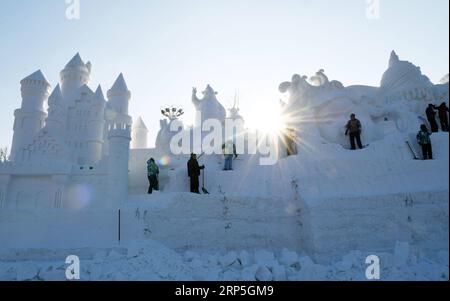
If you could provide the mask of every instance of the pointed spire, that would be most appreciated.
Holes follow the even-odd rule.
[[[135,122],[134,127],[136,129],[141,129],[148,130],[141,116],[136,120],[136,124]]]
[[[54,89],[50,96],[49,95],[49,100],[55,99],[53,100],[59,100],[63,98],[62,94],[59,83]]]
[[[85,67],[85,65],[78,52],[69,62],[68,64],[67,62],[66,68],[71,67]]]
[[[100,100],[105,100],[104,95],[102,90],[101,85],[99,85],[96,90],[95,93],[94,98]]]
[[[89,60],[85,65],[89,72],[91,72],[92,66],[92,64]]]
[[[239,94],[237,90],[235,92],[233,107],[233,109],[237,109],[235,110],[239,111]]]
[[[114,91],[127,92],[128,90],[128,88],[124,79],[124,77],[122,73],[120,73],[120,74],[118,77],[110,90],[110,91]]]
[[[44,83],[45,83],[48,85],[50,85],[49,81],[48,81],[44,75],[41,70],[37,70],[37,71],[28,76],[21,80],[21,84],[26,81],[38,81]]]
[[[389,63],[389,67],[393,66],[395,63],[399,62],[399,58],[395,51],[393,50],[391,53]]]
[[[90,88],[89,86],[85,84],[85,86],[84,84],[81,88],[80,86],[80,92],[82,95],[85,94],[88,96],[91,95],[95,94],[94,93]]]

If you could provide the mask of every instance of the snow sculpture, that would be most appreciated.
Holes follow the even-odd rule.
[[[180,127],[177,131],[171,131],[171,126],[174,121],[179,122],[181,126],[182,124],[178,118],[183,115],[182,110],[174,108],[173,112],[171,107],[167,109],[171,112],[168,112],[164,109],[161,113],[169,119],[160,120],[160,130],[157,136],[155,146],[158,151],[163,154],[170,154],[170,143],[173,137],[178,133],[184,129],[184,127]]]
[[[234,100],[233,107],[228,110],[229,112],[229,116],[228,118],[232,120],[239,120],[243,122],[244,122],[244,118],[239,114],[240,109],[239,108],[239,100],[237,95],[236,93]]]
[[[429,78],[422,74],[420,68],[407,61],[401,61],[395,51],[392,51],[389,61],[389,67],[383,75],[381,81],[380,88],[387,98],[397,98],[417,99],[431,101],[433,100],[433,94],[432,89],[433,85],[429,79]]]
[[[204,96],[201,100],[197,96],[197,89],[193,87],[192,96],[192,101],[195,107],[197,113],[196,118],[196,122],[195,126],[201,126],[205,120],[214,119],[219,120],[222,124],[225,120],[226,116],[226,110],[217,99],[217,94],[210,85],[207,85],[206,89],[202,92]],[[200,119],[199,114],[202,114]]]
[[[44,111],[43,104],[49,95],[50,84],[41,71],[39,70],[20,81],[21,85],[22,107],[14,112],[15,121],[14,124],[14,133],[11,151],[11,160],[15,160],[21,150],[33,141],[33,137],[37,135],[44,125],[46,114]]]
[[[321,86],[325,85],[329,83],[328,77],[324,74],[324,69],[320,69],[316,74],[317,75],[312,76],[310,79],[311,84],[315,86]]]
[[[131,94],[126,85],[122,73],[108,92],[108,101],[106,101],[100,85],[94,92],[88,86],[92,68],[91,62],[84,63],[78,52],[69,62],[60,73],[60,81],[50,94],[50,84],[41,71],[37,71],[21,81],[22,103],[21,108],[15,111],[14,131],[10,161],[0,166],[0,194],[9,202],[8,206],[19,208],[51,207],[78,208],[100,200],[107,200],[109,206],[127,197],[127,180],[131,125],[131,118],[128,114],[128,107]],[[48,113],[42,106],[48,97]]]
[[[134,149],[146,149],[148,145],[147,139],[148,135],[148,130],[142,118],[143,117],[139,117],[135,123],[133,124],[132,135],[132,141],[131,148]]]
[[[294,75],[291,81],[280,84],[279,89],[281,93],[289,93],[289,99],[286,104],[282,104],[285,119],[290,127],[298,130],[304,141],[310,139],[315,139],[317,143],[323,142],[334,143],[347,147],[349,143],[344,134],[344,127],[351,113],[355,113],[363,124],[363,135],[364,143],[368,143],[382,139],[387,135],[397,132],[415,132],[421,122],[417,117],[423,115],[428,102],[437,103],[448,102],[448,84],[433,85],[427,76],[422,74],[420,68],[409,62],[400,60],[399,56],[393,51],[390,56],[388,68],[382,77],[380,87],[358,86],[344,87],[339,81],[329,81],[322,68],[308,80],[307,76]]]

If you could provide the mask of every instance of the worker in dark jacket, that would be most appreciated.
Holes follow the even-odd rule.
[[[355,139],[357,143],[357,144],[360,149],[364,148],[363,147],[361,140],[361,131],[362,125],[361,127],[361,122],[357,119],[355,114],[351,114],[351,118],[348,122],[346,126],[346,130],[345,135],[349,135],[350,139],[351,147],[352,150],[356,150]]]
[[[199,189],[199,181],[200,171],[204,169],[205,167],[204,165],[200,166],[199,165],[198,163],[196,154],[191,154],[190,160],[187,162],[188,175],[190,179],[190,192],[200,194]]]
[[[434,109],[438,110],[438,115],[440,120],[441,126],[441,130],[444,132],[448,132],[449,130],[448,115],[449,109],[447,106],[445,102],[443,102],[439,107],[434,106]]]
[[[435,118],[436,113],[434,110],[434,106],[433,104],[429,104],[428,108],[426,110],[426,114],[428,122],[430,123],[431,129],[432,132],[435,133],[439,131],[438,125]]]
[[[158,175],[159,177],[159,169],[155,162],[155,161],[152,157],[151,159],[147,161],[147,165],[148,179],[149,183],[148,194],[152,194],[153,190],[159,190]]]
[[[420,130],[417,135],[417,140],[418,144],[422,147],[423,157],[424,160],[432,160],[433,158],[432,149],[431,138],[430,140],[431,133],[429,133],[427,128],[425,124],[421,125]]]

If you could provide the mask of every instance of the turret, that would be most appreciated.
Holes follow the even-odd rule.
[[[141,117],[140,116],[134,124],[133,123],[131,148],[134,149],[146,149],[148,144],[147,140],[148,134],[148,130],[146,126]]]
[[[63,105],[63,98],[59,83],[53,91],[49,97],[48,102],[48,116],[46,122],[45,128],[52,134],[56,136],[60,134],[65,125],[64,123],[66,115]]]
[[[84,85],[88,84],[90,79],[91,67],[91,63],[89,62],[85,64],[78,53],[69,61],[69,62],[65,67],[60,73],[60,77],[62,94],[68,101],[72,101],[76,95],[77,90]]]
[[[43,108],[44,101],[48,98],[49,94],[50,85],[48,81],[40,70],[38,70],[21,81],[21,89],[22,103],[21,108],[14,112],[15,119],[14,126],[14,132],[11,153],[11,160],[14,161],[15,157],[19,154],[22,149],[32,142],[35,135],[43,128],[46,115]]]
[[[105,114],[106,123],[105,132],[105,137],[109,136],[108,135],[108,129],[114,124],[118,124],[118,123],[127,125],[131,127],[132,122],[132,118],[128,114],[128,107],[129,101],[131,97],[131,93],[128,89],[126,82],[122,73],[118,77],[112,87],[107,93],[108,101],[106,105]],[[109,151],[109,143],[106,143],[103,148],[103,154],[107,155]]]
[[[117,123],[109,125],[108,132],[109,149],[108,162],[108,191],[110,194],[110,199],[111,201],[110,206],[120,206],[121,202],[125,201],[128,195],[128,172],[129,152],[131,137],[131,129],[129,125]]]
[[[109,108],[113,110],[113,114],[115,118],[114,122],[123,123],[131,126],[131,118],[128,114],[129,101],[131,97],[131,93],[128,89],[126,82],[125,82],[123,74],[121,73],[116,80],[111,89],[107,93]]]
[[[101,159],[102,155],[102,149],[104,141],[104,136],[103,138],[105,124],[104,119],[104,114],[106,102],[103,93],[101,86],[99,85],[95,93],[92,98],[92,106],[90,112],[88,123],[87,140],[86,139],[87,147],[87,162],[90,164],[94,164],[98,163]]]

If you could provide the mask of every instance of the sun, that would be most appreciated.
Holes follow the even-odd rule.
[[[283,117],[279,105],[275,103],[270,105],[260,106],[254,109],[248,116],[248,127],[261,133],[269,135],[278,136],[285,130],[286,125]]]

